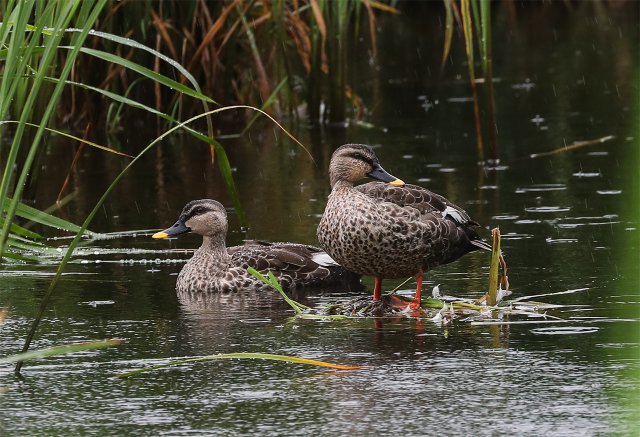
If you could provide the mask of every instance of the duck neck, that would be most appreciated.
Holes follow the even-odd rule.
[[[229,263],[231,258],[227,251],[224,236],[203,236],[203,240],[202,244],[198,250],[198,254],[203,256],[205,255],[214,262],[221,264]]]
[[[343,179],[333,179],[333,177],[331,181],[332,191],[344,190],[353,188],[353,183]]]

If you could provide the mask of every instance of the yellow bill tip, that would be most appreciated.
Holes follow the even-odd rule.
[[[157,239],[164,239],[170,236],[165,232],[158,232],[154,234],[153,233],[152,238]]]
[[[405,184],[402,180],[398,179],[392,180],[394,181],[389,182],[389,185],[400,187],[403,187]]]

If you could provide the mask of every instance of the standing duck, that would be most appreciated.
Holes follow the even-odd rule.
[[[478,224],[471,220],[466,212],[443,197],[420,186],[406,184],[384,170],[372,149],[368,146],[360,144],[346,144],[335,150],[330,161],[329,173],[332,190],[317,230],[318,240],[326,252],[337,262],[349,270],[364,275],[375,276],[374,300],[380,300],[382,279],[415,276],[417,284],[415,298],[408,306],[414,309],[420,307],[422,281],[424,272],[442,264],[450,263],[467,253],[480,249],[491,250],[490,245],[481,239],[474,229]],[[382,182],[372,182],[355,187],[354,183],[368,176]]]
[[[168,229],[154,234],[153,238],[162,239],[192,232],[203,236],[202,244],[178,275],[176,286],[177,292],[230,292],[242,289],[253,289],[268,288],[268,286],[248,273],[246,268],[251,267],[266,275],[268,271],[272,271],[286,290],[299,287],[344,284],[359,281],[359,276],[347,271],[338,265],[323,251],[317,247],[291,243],[273,243],[258,241],[247,241],[244,245],[227,248],[225,242],[228,224],[226,210],[218,201],[207,199],[190,201],[183,209],[177,222]]]

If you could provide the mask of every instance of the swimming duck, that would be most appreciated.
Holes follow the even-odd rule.
[[[153,238],[162,239],[192,232],[203,236],[202,244],[178,275],[176,286],[177,292],[229,292],[244,289],[260,289],[269,287],[248,273],[246,268],[251,267],[266,275],[269,270],[278,278],[284,289],[289,289],[306,286],[318,286],[359,281],[359,276],[346,271],[332,260],[325,252],[314,246],[291,243],[273,243],[261,241],[247,241],[244,245],[227,248],[225,242],[228,224],[226,210],[218,201],[208,199],[190,201],[183,209],[177,222],[168,229],[154,234]]]
[[[348,270],[364,275],[374,276],[374,300],[380,300],[382,279],[416,276],[416,295],[409,308],[420,308],[422,282],[424,272],[442,264],[450,263],[467,253],[480,249],[491,250],[490,245],[481,239],[474,228],[478,226],[463,209],[455,205],[444,197],[419,186],[407,184],[384,170],[374,152],[369,146],[358,144],[345,144],[334,151],[330,162],[329,173],[332,190],[317,230],[317,235],[321,246],[331,257]],[[353,183],[367,176],[378,181],[354,187]]]

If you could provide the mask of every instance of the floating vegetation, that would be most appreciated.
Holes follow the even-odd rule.
[[[561,153],[592,145],[604,143],[612,140],[616,138],[616,137],[612,135],[608,135],[603,137],[587,141],[579,141],[572,144],[561,147],[548,152],[538,153],[528,155],[531,158],[535,158],[553,155]]]
[[[174,360],[166,363],[155,365],[119,374],[118,377],[123,378],[127,378],[142,373],[169,367],[172,367],[199,362],[234,359],[259,359],[275,361],[281,361],[298,364],[304,364],[327,368],[335,370],[360,370],[366,368],[365,366],[357,366],[337,364],[322,361],[303,358],[292,356],[263,353],[251,353],[243,352],[241,353],[233,353],[219,354],[183,359]]]

